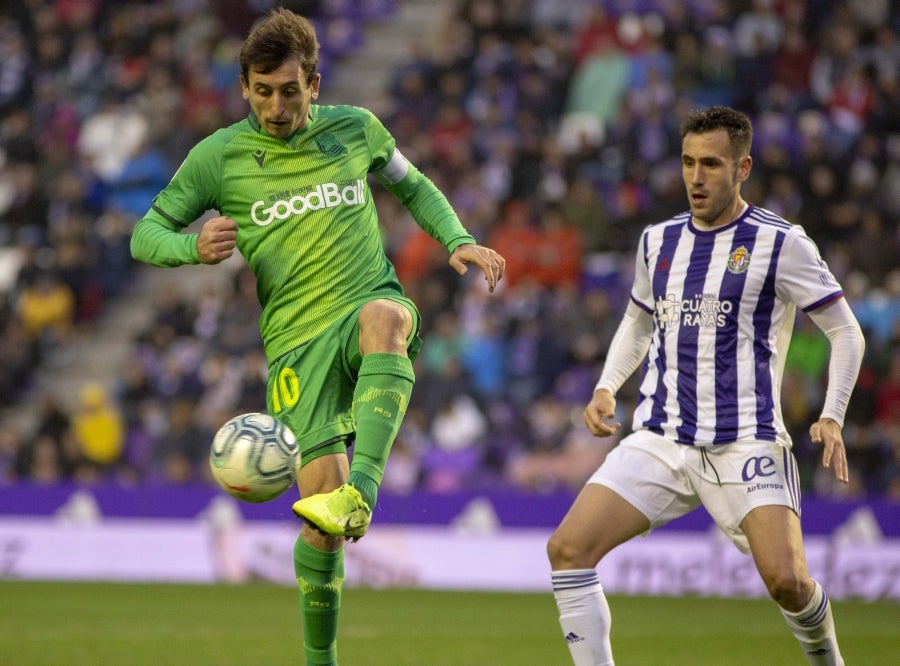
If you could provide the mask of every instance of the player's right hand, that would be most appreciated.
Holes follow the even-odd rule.
[[[618,422],[610,423],[606,421],[614,417],[616,401],[612,394],[607,389],[597,389],[594,393],[584,412],[584,421],[594,436],[601,437],[607,437],[616,433],[620,426]]]
[[[467,243],[457,247],[450,256],[449,263],[460,275],[466,275],[468,270],[467,264],[474,264],[481,268],[488,284],[489,292],[493,293],[498,283],[502,279],[505,269],[505,259],[498,253],[490,248],[474,244]]]
[[[233,255],[235,249],[238,226],[235,221],[227,217],[216,217],[208,220],[203,224],[197,239],[197,246],[200,262],[204,264],[217,264]]]
[[[849,483],[849,475],[846,448],[843,440],[841,426],[833,419],[825,417],[812,424],[810,428],[810,435],[813,443],[823,445],[823,468],[833,468],[836,479],[845,484]]]

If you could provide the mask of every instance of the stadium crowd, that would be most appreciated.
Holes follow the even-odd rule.
[[[687,209],[678,156],[680,117],[691,107],[722,103],[740,108],[755,120],[754,169],[745,197],[807,228],[835,273],[867,335],[866,359],[845,426],[852,484],[840,487],[819,471],[819,455],[806,433],[823,400],[829,343],[801,314],[786,364],[783,409],[794,443],[805,491],[822,496],[900,496],[900,18],[890,0],[622,0],[463,0],[444,4],[429,33],[411,37],[407,55],[378,99],[357,100],[383,118],[402,149],[448,196],[468,229],[507,258],[507,280],[491,297],[449,269],[443,252],[385,190],[372,187],[385,227],[384,239],[400,278],[423,313],[425,344],[416,365],[418,379],[409,412],[393,450],[383,487],[395,491],[506,487],[543,491],[579,487],[614,443],[593,439],[580,420],[630,288],[631,254],[642,227]],[[248,113],[237,82],[236,50],[254,19],[270,2],[28,0],[0,11],[0,408],[39,404],[38,426],[33,432],[0,425],[0,482],[114,479],[122,483],[207,481],[206,454],[215,428],[236,412],[264,410],[266,364],[261,352],[253,277],[244,267],[221,271],[222,282],[198,294],[166,291],[149,303],[154,322],[134,339],[132,356],[112,386],[87,380],[74,408],[32,385],[33,372],[76,331],[87,333],[112,301],[128,298],[137,274],[128,247],[131,229],[196,140]],[[364,43],[366,21],[389,21],[401,1],[279,2],[316,20],[323,48],[323,103],[328,103],[328,72]],[[635,394],[633,382],[619,396],[624,420]]]

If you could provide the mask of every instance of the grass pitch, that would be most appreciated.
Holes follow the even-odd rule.
[[[23,666],[230,666],[303,664],[302,639],[295,590],[271,585],[209,586],[25,582],[0,582],[0,663]],[[563,666],[569,663],[551,594],[511,594],[370,589],[345,589],[339,645],[342,666]],[[624,666],[781,666],[796,666],[807,663],[772,601],[680,598],[612,597],[613,641],[617,664]],[[834,608],[842,650],[847,664],[865,666],[895,665],[900,648],[900,603],[835,602]]]

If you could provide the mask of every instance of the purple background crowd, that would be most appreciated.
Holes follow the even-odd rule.
[[[755,122],[754,169],[744,197],[806,227],[843,286],[868,338],[865,364],[844,426],[853,480],[848,487],[832,482],[806,432],[821,406],[827,374],[828,340],[801,314],[786,368],[783,402],[806,493],[826,497],[900,497],[900,18],[890,0],[863,2],[828,0],[468,1],[441,4],[427,33],[411,36],[383,94],[354,102],[372,109],[393,133],[401,150],[445,192],[472,233],[508,258],[506,283],[492,296],[476,276],[460,278],[446,265],[446,255],[384,190],[373,188],[385,224],[385,246],[423,315],[425,344],[419,358],[414,396],[388,466],[384,487],[397,493],[507,487],[544,492],[579,488],[615,442],[592,438],[580,420],[629,292],[634,245],[643,227],[687,208],[680,170],[678,121],[692,108],[721,102],[746,111]],[[130,358],[114,379],[87,383],[75,405],[34,382],[35,373],[75,340],[88,338],[114,304],[133,298],[141,271],[127,250],[132,228],[196,140],[248,114],[237,80],[237,50],[265,2],[25,0],[0,8],[0,269],[0,325],[0,483],[209,483],[206,456],[213,432],[231,414],[265,410],[265,362],[261,353],[253,277],[244,269],[204,268],[223,276],[214,289],[161,292],[145,303],[153,321],[132,340]],[[365,48],[367,23],[392,21],[402,1],[279,2],[316,20],[323,46],[321,103],[329,104],[329,80],[343,60]],[[619,395],[620,420],[627,425],[636,392],[633,379]],[[20,428],[10,414],[36,409],[35,427]]]

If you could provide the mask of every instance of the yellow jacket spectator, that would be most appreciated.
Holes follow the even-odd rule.
[[[81,389],[79,405],[73,416],[73,431],[86,460],[97,465],[108,466],[118,461],[122,452],[124,441],[124,427],[122,415],[112,403],[103,387],[95,383],[89,383]]]
[[[17,303],[18,312],[28,333],[33,339],[48,338],[54,343],[66,337],[73,325],[75,314],[75,297],[70,287],[49,273],[41,273],[32,284],[24,289]]]

